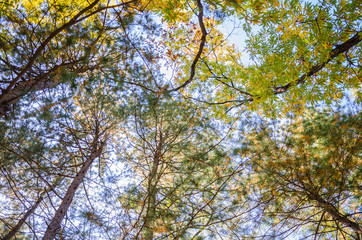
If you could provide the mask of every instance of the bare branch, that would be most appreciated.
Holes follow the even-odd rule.
[[[196,65],[200,58],[203,51],[204,45],[205,47],[207,32],[205,26],[203,22],[203,5],[201,4],[201,0],[197,0],[197,4],[199,9],[198,19],[201,30],[202,35],[201,37],[201,41],[199,47],[199,49],[191,65],[190,76],[183,84],[173,89],[167,91],[169,91],[170,92],[179,90],[186,87],[193,79],[195,75],[196,69]]]

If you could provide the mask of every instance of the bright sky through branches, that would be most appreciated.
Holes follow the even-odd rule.
[[[362,239],[361,194],[361,131],[362,1],[358,0],[135,0],[0,0],[0,239],[80,239],[84,240],[143,239],[289,239]],[[344,99],[354,91],[358,97],[346,108]]]

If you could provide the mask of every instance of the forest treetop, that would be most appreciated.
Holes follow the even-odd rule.
[[[225,0],[74,0],[10,0],[0,2],[0,235],[3,239],[36,237],[46,239],[228,239],[304,237],[318,239],[360,239],[362,234],[361,217],[361,117],[360,113],[362,57],[362,0],[291,1]],[[233,24],[241,26],[246,38],[245,50],[230,44],[222,26]],[[326,112],[308,110],[322,103],[331,106],[349,103],[357,112],[331,108]],[[240,60],[245,51],[250,57],[248,62]],[[346,100],[354,94],[353,101]]]
[[[321,101],[328,104],[343,97],[347,90],[352,90],[360,102],[361,62],[361,1],[356,1],[237,1],[174,1],[107,1],[103,0],[87,1],[25,1],[14,0],[0,3],[0,59],[1,75],[0,114],[4,115],[29,93],[56,87],[62,84],[87,86],[95,75],[104,78],[116,92],[132,84],[159,96],[179,91],[185,96],[210,105],[227,108],[246,105],[249,109],[282,114]],[[227,37],[220,29],[220,23],[239,20],[248,36],[246,49],[240,49],[228,43]],[[242,51],[247,51],[251,58],[248,64],[243,64],[240,59]]]

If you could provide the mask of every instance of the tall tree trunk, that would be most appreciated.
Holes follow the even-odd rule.
[[[152,168],[151,172],[149,176],[148,189],[148,197],[147,210],[145,218],[144,226],[145,232],[145,240],[153,240],[154,238],[154,229],[152,225],[155,219],[156,209],[156,205],[157,185],[160,177],[158,173],[160,163],[162,155],[162,150],[164,146],[163,143],[163,137],[161,133],[160,132],[160,137],[159,141],[157,145],[156,151],[154,155]]]
[[[84,178],[91,165],[96,158],[100,155],[104,146],[104,142],[103,141],[98,149],[96,142],[93,145],[93,150],[91,154],[83,165],[79,172],[76,175],[74,179],[68,188],[62,201],[58,209],[52,219],[43,237],[43,240],[53,240],[57,232],[60,228],[60,225],[63,219],[66,214],[75,194],[75,192]],[[98,139],[93,140],[98,141]]]
[[[23,225],[27,219],[37,208],[42,201],[46,192],[47,191],[43,191],[37,200],[34,204],[24,215],[19,221],[5,236],[2,240],[9,240],[13,237],[15,236],[15,235]]]
[[[152,224],[155,218],[155,214],[156,194],[156,186],[152,186],[150,189],[152,190],[149,192],[148,201],[148,206],[144,224],[145,234],[144,233],[145,240],[153,240],[154,236],[154,230]]]

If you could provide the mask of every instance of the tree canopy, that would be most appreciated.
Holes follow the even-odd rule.
[[[256,194],[264,207],[265,216],[271,224],[270,230],[278,229],[274,234],[286,235],[306,226],[312,236],[328,239],[333,236],[347,239],[357,237],[362,229],[359,223],[361,219],[360,212],[361,194],[360,190],[362,177],[361,166],[361,114],[352,116],[347,115],[320,113],[312,112],[308,117],[296,119],[285,127],[276,129],[262,124],[250,135],[246,145],[251,154],[249,164],[251,168],[249,177],[249,181],[256,182]]]
[[[362,231],[361,79],[362,67],[362,2],[357,0],[292,1],[220,0],[128,0],[9,0],[0,3],[0,239],[321,239],[361,239]],[[234,45],[230,36],[234,34],[225,30],[231,26],[239,39]]]

